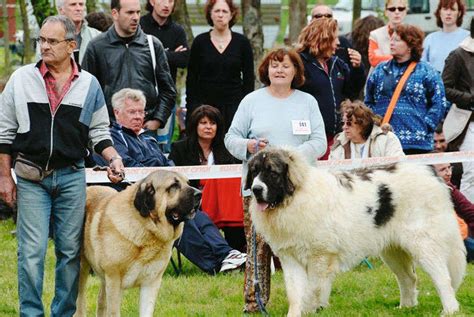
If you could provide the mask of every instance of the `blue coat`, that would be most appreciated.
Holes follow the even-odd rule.
[[[137,136],[133,131],[124,127],[114,122],[110,130],[110,132],[114,143],[114,147],[122,158],[125,167],[149,167],[174,166],[173,161],[167,159],[159,148],[159,145],[155,138],[149,135],[143,133]],[[94,154],[94,160],[100,165],[109,165],[100,157]]]
[[[400,140],[404,150],[412,149],[429,151],[433,150],[433,133],[437,125],[443,118],[447,110],[444,86],[440,74],[427,63],[420,60],[407,81],[394,110],[390,123],[394,132]],[[400,64],[393,60],[379,64],[369,78],[367,82],[365,102],[375,113],[383,117],[387,109],[397,84],[410,62]]]
[[[363,64],[358,68],[349,67],[343,60],[336,56],[331,57],[328,63],[329,73],[326,73],[314,57],[308,51],[300,52],[304,66],[305,72],[305,83],[299,89],[312,95],[317,100],[324,122],[326,135],[330,137],[341,131],[339,108],[342,101],[347,98],[351,99],[356,98],[365,83],[365,76]]]

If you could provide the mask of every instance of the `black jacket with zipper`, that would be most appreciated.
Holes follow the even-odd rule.
[[[333,136],[342,130],[340,124],[341,117],[339,111],[340,105],[343,100],[347,98],[352,99],[356,98],[360,90],[364,86],[365,80],[365,76],[363,64],[358,68],[350,68],[343,60],[336,56],[332,56],[327,62],[328,68],[328,73],[325,72],[315,57],[307,51],[300,52],[304,66],[305,72],[305,83],[299,89],[312,95],[318,101],[318,105],[325,124],[325,131],[327,136]]]
[[[175,106],[176,92],[163,46],[156,37],[152,36],[156,59],[156,67],[154,76],[151,54],[146,34],[138,27],[137,31],[130,41],[120,37],[112,24],[108,31],[92,39],[88,46],[81,67],[96,76],[99,81],[105,97],[110,118],[114,118],[111,101],[113,94],[124,88],[130,88],[142,90],[146,97],[146,115],[145,120],[158,119],[163,127]],[[155,90],[155,77],[156,75],[157,90]]]

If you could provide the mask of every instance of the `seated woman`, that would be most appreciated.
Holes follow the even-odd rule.
[[[172,144],[171,151],[169,158],[173,160],[177,166],[196,165],[233,164],[238,162],[227,150],[224,144],[224,121],[220,112],[217,108],[207,105],[202,105],[194,110],[187,120],[187,137]],[[219,228],[223,230],[226,240],[232,248],[243,251],[246,243],[243,228],[243,211],[240,194],[240,177],[230,179],[211,179],[203,181],[195,180],[191,182],[194,187],[203,189],[203,199],[202,208]]]
[[[346,100],[341,104],[342,124],[343,132],[337,135],[328,159],[345,159],[375,157],[390,156],[402,156],[404,155],[400,141],[394,133],[388,130],[389,126],[384,126],[384,130],[380,126],[380,118],[373,113],[371,109],[366,106],[360,101],[354,101]]]

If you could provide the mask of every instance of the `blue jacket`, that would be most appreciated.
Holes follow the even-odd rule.
[[[305,72],[305,83],[299,89],[312,95],[317,100],[324,122],[326,135],[330,137],[341,131],[339,108],[342,101],[347,98],[352,99],[358,95],[365,83],[365,76],[364,69],[362,65],[358,68],[351,68],[341,59],[334,55],[328,62],[329,73],[327,74],[314,57],[308,51],[300,52],[304,66]]]
[[[400,140],[404,150],[413,149],[429,151],[433,150],[433,133],[436,127],[443,117],[447,110],[444,86],[439,73],[427,63],[420,60],[408,79],[393,112],[390,122],[394,132]],[[401,63],[391,60],[378,65],[367,81],[365,103],[377,114],[383,117],[387,109],[397,84],[410,62]]]
[[[114,147],[122,158],[125,167],[149,167],[174,166],[173,161],[167,159],[159,148],[159,145],[155,138],[149,135],[143,133],[137,136],[133,131],[122,126],[114,122],[110,130],[110,132],[114,143]],[[94,154],[94,159],[98,165],[109,165],[100,157]]]

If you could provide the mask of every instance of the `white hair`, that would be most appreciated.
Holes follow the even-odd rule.
[[[125,100],[128,99],[134,101],[140,101],[143,105],[145,108],[146,104],[146,98],[144,94],[141,90],[128,88],[124,88],[117,92],[112,96],[112,105],[113,109],[120,110],[122,110],[125,104]]]

